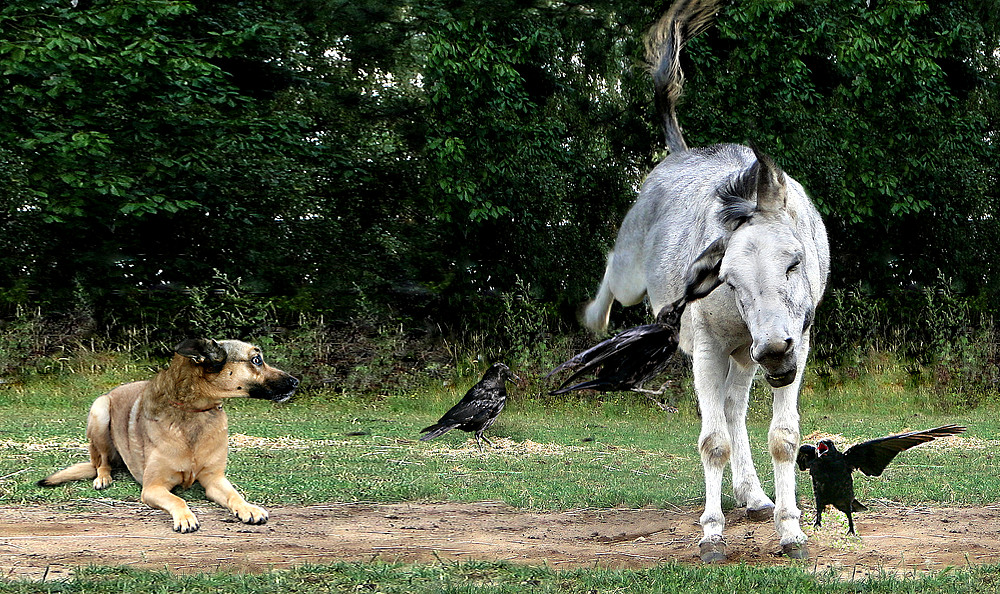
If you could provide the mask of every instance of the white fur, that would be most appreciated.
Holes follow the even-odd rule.
[[[654,313],[685,294],[687,271],[712,242],[727,235],[728,242],[719,273],[720,287],[706,297],[690,304],[682,317],[680,348],[692,356],[696,392],[702,415],[702,428],[698,443],[705,475],[706,502],[702,517],[703,543],[721,541],[725,522],[721,505],[723,472],[727,462],[732,468],[735,501],[753,511],[773,507],[773,520],[782,545],[805,542],[795,500],[794,460],[799,441],[797,396],[809,348],[809,333],[802,323],[820,302],[829,269],[829,249],[822,221],[800,185],[777,169],[776,186],[784,195],[784,207],[753,215],[750,221],[732,231],[721,221],[718,191],[732,176],[748,169],[757,158],[748,147],[728,145],[707,150],[694,150],[670,155],[652,171],[622,225],[596,298],[589,304],[584,318],[588,328],[603,332],[611,305],[616,298],[624,305],[638,304],[647,293]],[[768,368],[772,374],[795,369],[795,380],[783,387],[773,388],[773,413],[768,440],[775,475],[774,503],[763,490],[752,461],[746,419],[750,388],[761,359],[787,348]]]

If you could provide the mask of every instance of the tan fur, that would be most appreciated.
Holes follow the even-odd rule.
[[[229,509],[244,523],[263,524],[269,519],[267,511],[246,501],[225,477],[228,448],[227,416],[222,406],[226,398],[251,396],[279,401],[287,399],[299,382],[295,378],[264,363],[259,347],[239,341],[187,341],[179,346],[169,366],[150,380],[125,384],[96,399],[91,407],[87,428],[91,462],[76,464],[39,481],[40,486],[54,486],[68,481],[93,478],[96,490],[111,486],[111,469],[123,463],[142,486],[142,502],[171,513],[174,530],[185,533],[197,530],[199,523],[185,502],[170,491],[177,487],[187,488],[197,481],[203,486],[209,499]],[[193,344],[207,352],[192,352]]]

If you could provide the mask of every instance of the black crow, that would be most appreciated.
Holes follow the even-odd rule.
[[[492,442],[482,434],[495,422],[505,405],[507,395],[505,381],[517,381],[521,380],[503,363],[495,363],[486,372],[481,380],[471,388],[459,402],[444,414],[438,422],[422,430],[421,433],[428,433],[419,439],[423,441],[433,439],[455,428],[468,432],[475,432],[477,445],[482,449],[480,437],[492,446]]]
[[[857,469],[870,476],[880,476],[890,461],[900,452],[939,437],[962,433],[967,428],[957,425],[947,425],[928,430],[911,432],[874,439],[854,445],[841,453],[830,439],[820,440],[815,447],[808,444],[801,445],[797,457],[797,463],[800,470],[808,470],[811,476],[817,508],[815,526],[821,526],[821,514],[827,505],[832,505],[847,515],[849,526],[848,534],[855,534],[852,511],[866,511],[866,507],[855,499],[852,472]]]
[[[683,298],[671,304],[663,307],[657,315],[654,323],[630,328],[575,356],[557,367],[545,377],[549,377],[564,369],[574,370],[573,374],[549,394],[556,395],[576,390],[589,389],[600,391],[631,391],[656,394],[662,392],[644,389],[643,384],[663,372],[679,344],[680,319],[687,301]],[[596,374],[594,379],[571,385],[576,379],[591,373]]]

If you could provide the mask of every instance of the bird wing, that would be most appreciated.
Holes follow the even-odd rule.
[[[448,423],[457,426],[463,425],[472,421],[487,418],[492,410],[507,399],[505,387],[502,383],[481,381],[472,387],[461,400],[444,414],[438,424]]]
[[[935,438],[958,434],[964,432],[966,427],[952,424],[926,430],[911,432],[879,438],[857,444],[847,449],[844,454],[851,467],[860,470],[865,474],[871,476],[879,476],[898,453],[920,444],[931,441]]]
[[[626,390],[640,384],[660,371],[661,365],[669,359],[677,347],[676,329],[655,323],[628,329],[579,354],[555,369],[549,376],[563,369],[575,369],[574,373],[570,376],[556,389],[548,393],[555,395],[575,390],[591,388],[603,391]],[[575,380],[595,372],[599,378],[571,386]]]
[[[809,467],[810,463],[817,458],[816,448],[812,445],[808,444],[802,444],[799,449],[796,461],[798,466],[801,471],[806,471]]]
[[[683,297],[661,308],[654,323],[630,328],[573,357],[547,374],[546,378],[564,369],[577,370],[556,389],[548,393],[553,395],[581,389],[593,389],[601,391],[631,390],[660,373],[677,348],[681,316],[686,306],[687,298]],[[597,379],[573,385],[569,385],[579,378],[590,373],[597,373]]]
[[[660,327],[656,323],[630,328],[619,333],[578,354],[555,368],[544,377],[548,378],[565,369],[579,369],[566,383],[597,368],[606,361],[608,357],[627,348],[630,344]]]

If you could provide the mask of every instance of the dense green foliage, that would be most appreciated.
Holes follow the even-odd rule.
[[[643,176],[661,153],[648,80],[640,66],[642,33],[665,8],[663,2],[447,2],[440,0],[264,0],[256,2],[185,0],[9,0],[0,9],[0,306],[5,320],[31,312],[105,333],[138,327],[158,329],[167,340],[192,332],[262,333],[276,324],[297,324],[301,314],[333,320],[402,320],[405,328],[441,328],[490,335],[504,348],[519,348],[550,329],[572,327],[575,307],[595,288],[614,234]],[[716,26],[690,44],[685,60],[689,83],[680,114],[690,145],[753,139],[811,191],[828,222],[835,257],[831,287],[870,297],[884,336],[897,325],[930,324],[891,307],[895,301],[919,301],[926,287],[956,295],[974,323],[962,332],[990,327],[999,280],[997,224],[1000,14],[994,0],[779,1],[737,0],[724,4]],[[836,333],[843,312],[828,306],[829,323],[818,339],[834,351],[855,346]]]

